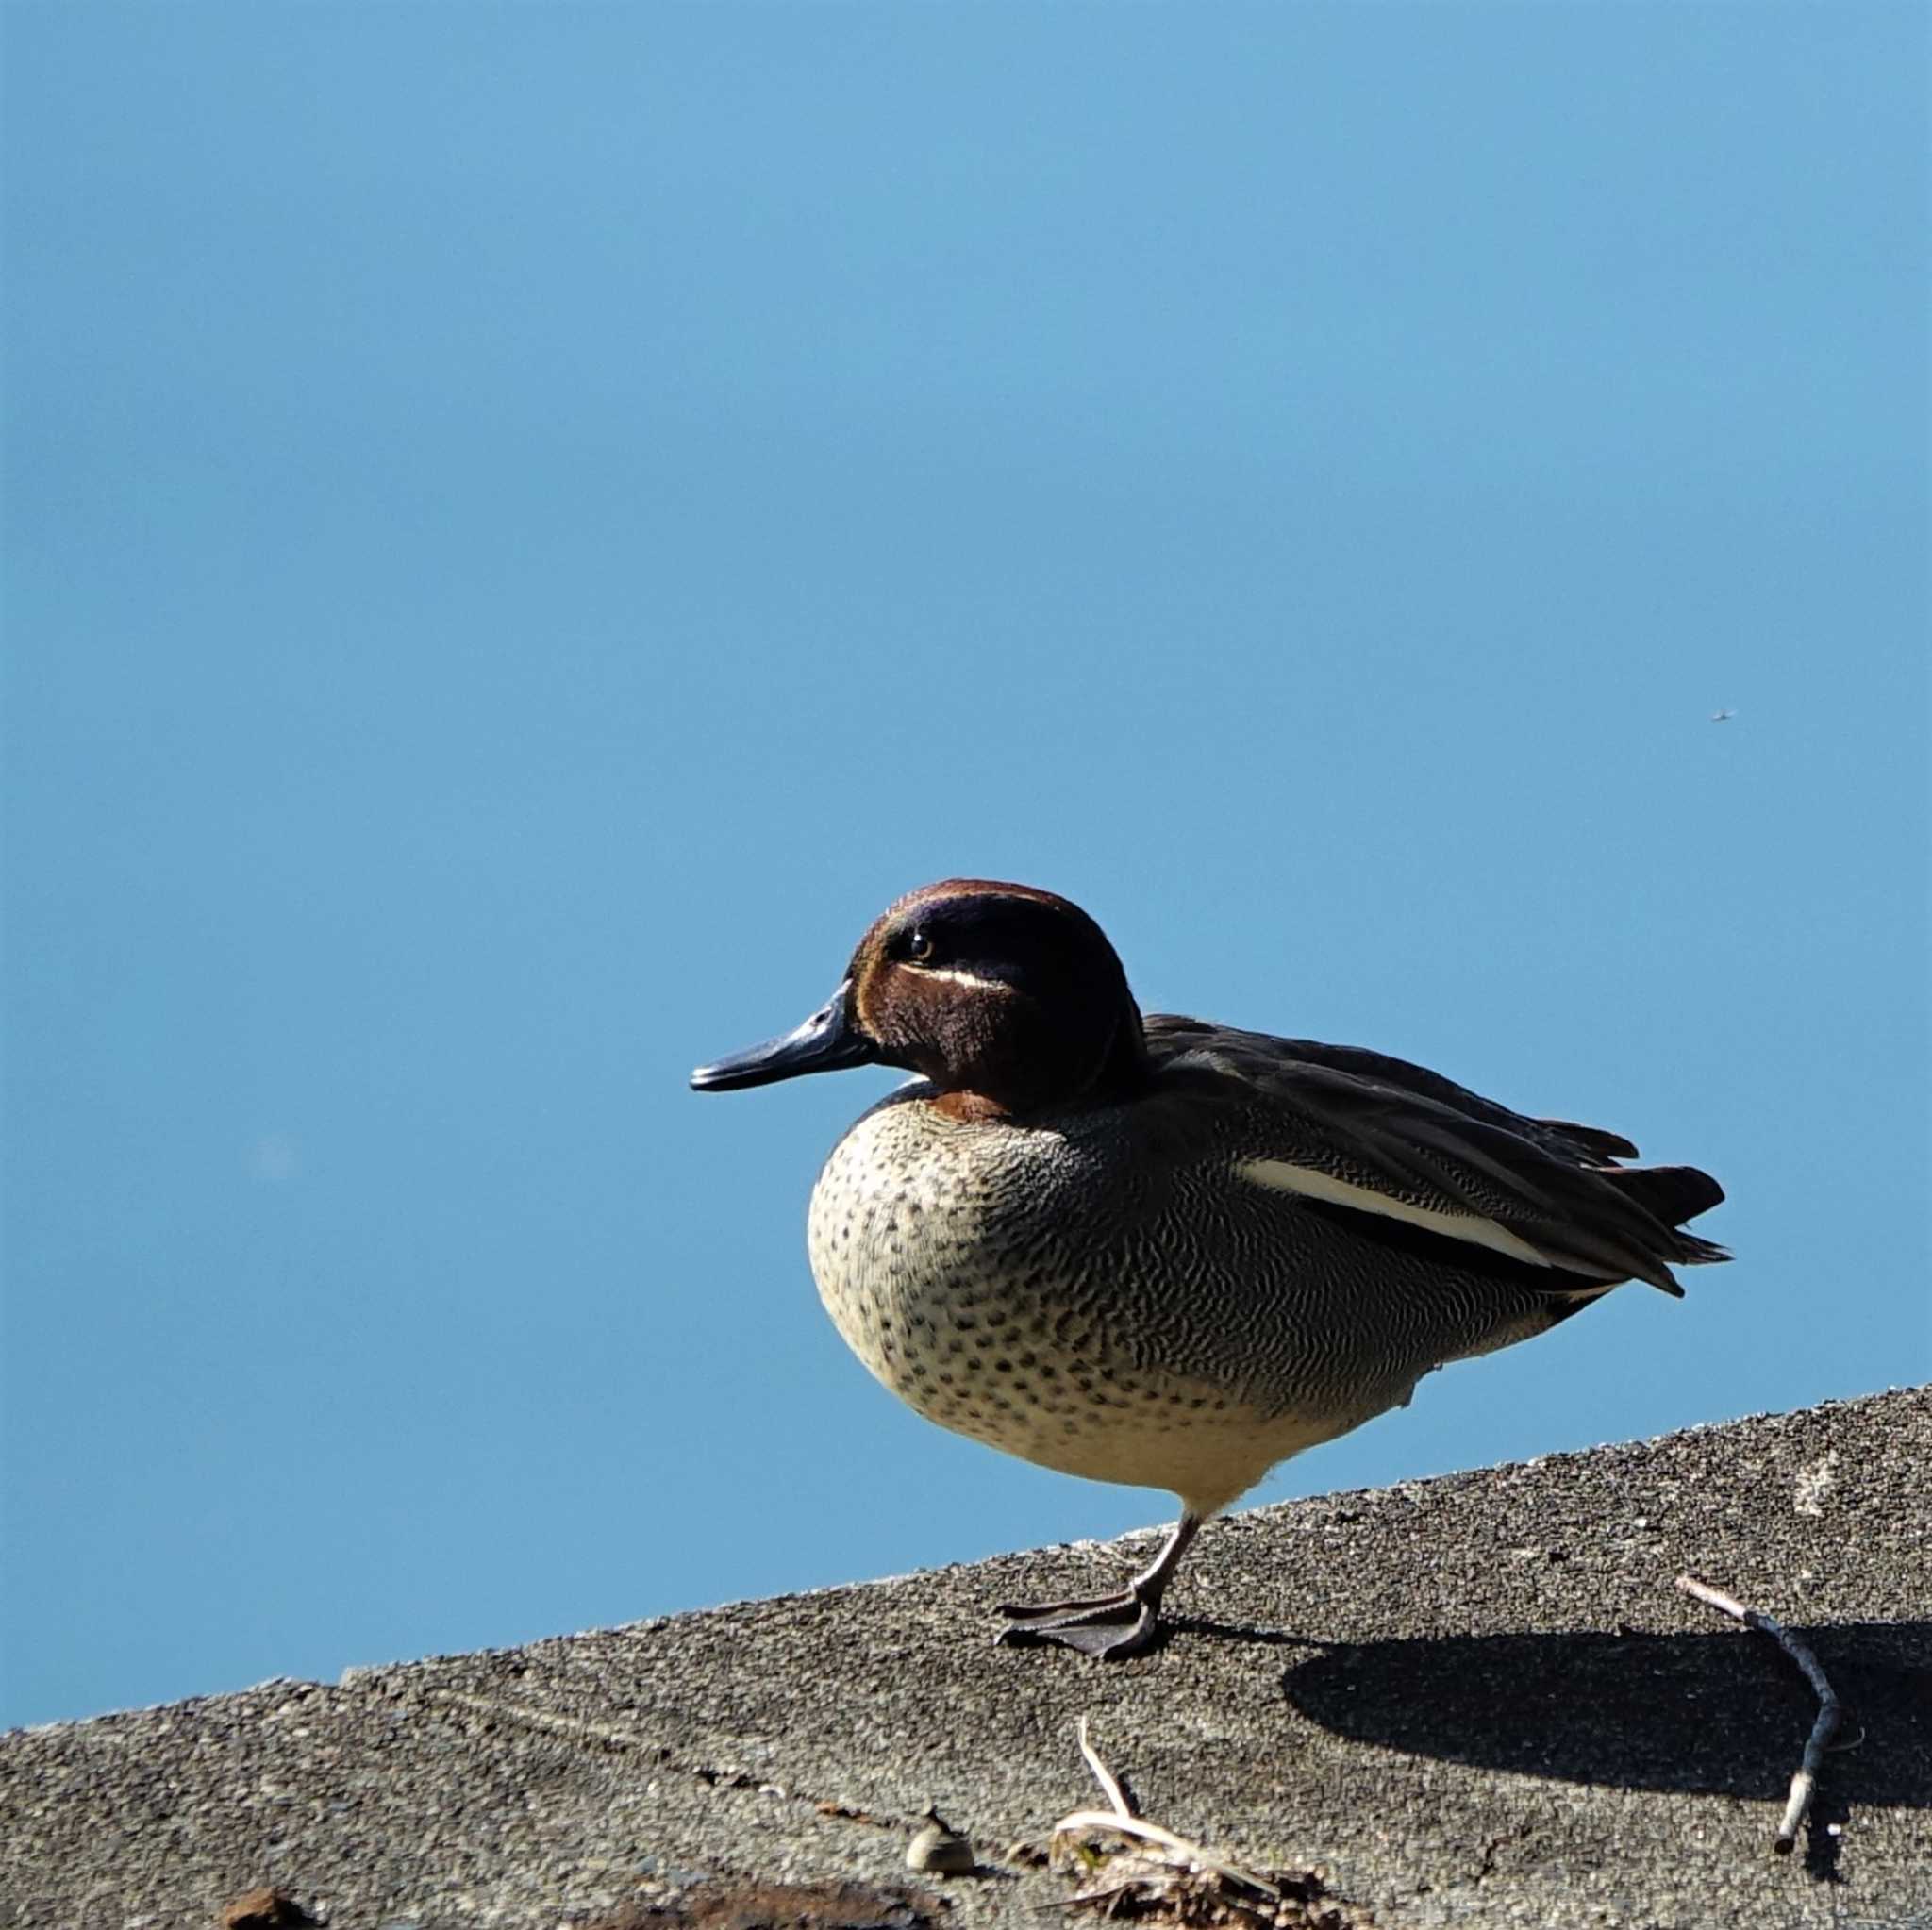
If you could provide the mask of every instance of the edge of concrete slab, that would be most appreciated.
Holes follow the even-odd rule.
[[[1123,1565],[1120,1545],[1083,1543],[496,1650],[348,1672],[339,1685],[291,1682],[0,1736],[0,1925],[213,1923],[224,1905],[266,1885],[329,1925],[550,1924],[907,1930],[1031,1922],[1070,1897],[1071,1878],[1034,1862],[1057,1818],[1102,1800],[1074,1741],[1081,1718],[1148,1818],[1307,1885],[1284,1922],[1408,1930],[1452,1923],[1932,1926],[1932,1392],[1917,1388],[1378,1489],[1269,1505],[1214,1523],[1182,1573],[1174,1637],[1154,1655],[1106,1668],[1061,1653],[991,1648],[985,1632],[993,1601],[1090,1587]],[[1774,1858],[1769,1840],[1816,1701],[1776,1645],[1683,1598],[1672,1581],[1689,1569],[1804,1632],[1848,1705],[1847,1748],[1828,1757],[1801,1854]],[[976,1874],[908,1871],[906,1847],[930,1804],[974,1845]]]

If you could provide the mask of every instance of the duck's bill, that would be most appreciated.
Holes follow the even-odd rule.
[[[877,1048],[853,1026],[848,1016],[848,988],[842,985],[830,1001],[793,1031],[693,1071],[690,1084],[696,1090],[733,1090],[774,1082],[796,1076],[878,1062]]]

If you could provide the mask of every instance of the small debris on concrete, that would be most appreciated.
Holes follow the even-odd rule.
[[[914,1834],[907,1849],[906,1865],[916,1872],[969,1873],[977,1868],[977,1861],[970,1841],[948,1826],[933,1807],[924,1812],[924,1825]]]
[[[1107,1917],[1149,1917],[1191,1930],[1373,1930],[1374,1919],[1367,1909],[1329,1892],[1318,1872],[1249,1869],[1135,1814],[1119,1781],[1090,1743],[1084,1716],[1078,1728],[1079,1750],[1110,1802],[1108,1810],[1077,1811],[1058,1822],[1052,1835],[1052,1864],[1088,1881],[1069,1899],[1068,1907],[1093,1909]]]
[[[222,1930],[302,1930],[318,1922],[291,1895],[272,1887],[265,1886],[237,1897],[223,1907],[218,1920]]]
[[[820,1800],[814,1805],[817,1813],[823,1816],[880,1827],[890,1826],[883,1820],[858,1806],[833,1800]]]

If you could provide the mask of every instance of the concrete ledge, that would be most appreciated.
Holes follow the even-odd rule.
[[[1080,1715],[1149,1818],[1258,1863],[1317,1871],[1321,1901],[1292,1922],[1432,1926],[1932,1926],[1932,1389],[1921,1388],[1440,1480],[1261,1507],[1208,1528],[1172,1599],[1182,1625],[1160,1654],[1106,1669],[1060,1653],[994,1650],[986,1639],[994,1601],[1075,1591],[1118,1576],[1126,1552],[1084,1544],[823,1593],[761,1601],[509,1650],[355,1672],[339,1687],[291,1683],[0,1737],[0,1925],[207,1925],[239,1894],[271,1884],[331,1926],[630,1924],[749,1930],[764,1922],[896,1930],[1051,1923],[1069,1881],[1006,1854],[1098,1796],[1074,1740]],[[1672,1577],[1688,1568],[1809,1634],[1862,1741],[1829,1757],[1807,1847],[1774,1859],[1769,1840],[1815,1704],[1776,1647],[1678,1596]],[[974,1843],[984,1874],[911,1875],[904,1849],[929,1802]]]

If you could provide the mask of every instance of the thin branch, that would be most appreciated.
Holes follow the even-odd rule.
[[[1818,1770],[1841,1720],[1841,1705],[1815,1656],[1803,1641],[1770,1615],[1748,1607],[1731,1596],[1687,1574],[1679,1574],[1675,1585],[1680,1590],[1777,1641],[1804,1674],[1819,1700],[1819,1712],[1804,1751],[1800,1767],[1792,1777],[1787,1805],[1774,1838],[1774,1850],[1780,1855],[1790,1853],[1812,1803]]]
[[[1077,1736],[1081,1754],[1100,1784],[1113,1809],[1119,1816],[1131,1818],[1134,1813],[1119,1783],[1095,1752],[1089,1740],[1087,1718],[1083,1713],[1079,1720]]]

